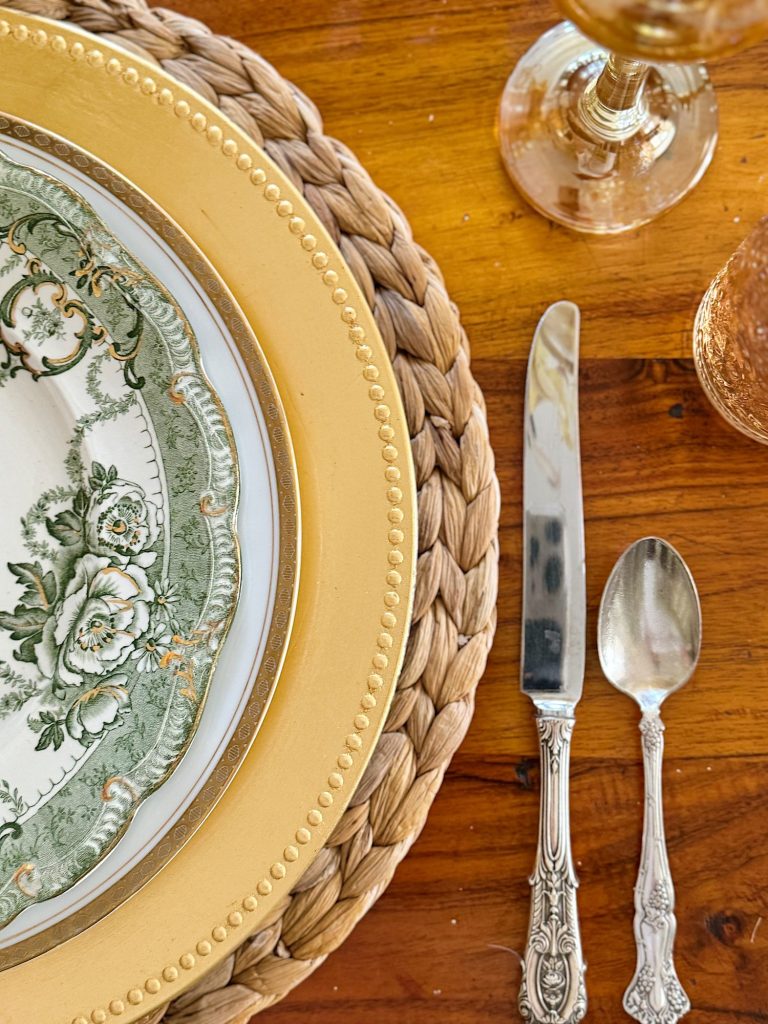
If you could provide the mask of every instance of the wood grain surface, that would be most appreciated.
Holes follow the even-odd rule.
[[[566,296],[582,306],[582,443],[588,555],[589,651],[584,698],[577,713],[572,780],[573,841],[581,880],[580,900],[591,1022],[611,1024],[626,1020],[620,1000],[633,971],[632,892],[640,843],[642,779],[635,709],[603,681],[594,648],[596,607],[612,562],[628,542],[651,532],[665,536],[685,554],[700,587],[704,618],[704,655],[691,684],[667,705],[665,788],[670,854],[678,895],[677,968],[692,1001],[691,1024],[768,1021],[768,549],[768,452],[729,429],[707,405],[690,363],[691,329],[697,304],[712,276],[768,205],[768,44],[712,66],[721,109],[721,142],[712,167],[695,193],[669,214],[637,232],[607,240],[574,235],[543,220],[524,205],[503,174],[494,137],[495,108],[505,79],[519,55],[558,17],[549,2],[475,0],[340,0],[320,5],[307,0],[172,0],[180,9],[253,46],[312,97],[325,117],[326,130],[352,147],[376,180],[403,208],[417,237],[439,262],[471,336],[474,371],[486,394],[503,493],[502,589],[497,640],[468,739],[455,759],[423,835],[402,866],[391,888],[327,964],[265,1017],[271,1022],[406,1024],[516,1022],[519,963],[529,913],[527,875],[533,863],[538,802],[536,741],[530,706],[517,690],[520,605],[520,464],[524,362],[536,322],[547,303]]]

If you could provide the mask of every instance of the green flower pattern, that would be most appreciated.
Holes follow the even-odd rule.
[[[26,556],[8,563],[2,593],[16,592],[15,602],[0,612],[0,721],[26,733],[31,758],[68,766],[66,782],[44,799],[24,788],[25,763],[15,778],[10,759],[0,765],[0,927],[30,904],[62,892],[93,866],[123,832],[139,802],[167,778],[189,742],[235,607],[240,581],[235,525],[238,485],[236,457],[224,413],[203,374],[191,330],[171,298],[122,247],[79,196],[42,173],[15,164],[0,154],[0,391],[29,374],[45,400],[61,375],[77,369],[84,382],[60,480],[44,490],[21,518],[18,535]],[[88,459],[90,438],[138,421],[150,423],[163,485],[151,494],[119,466]],[[24,886],[16,885],[16,871],[25,864]]]
[[[40,298],[36,298],[31,305],[23,309],[23,314],[27,318],[29,325],[23,332],[24,341],[41,343],[49,341],[53,338],[60,340],[64,337],[64,316],[59,308],[45,308]]]

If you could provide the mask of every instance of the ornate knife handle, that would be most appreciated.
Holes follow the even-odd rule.
[[[624,996],[624,1007],[627,1013],[642,1024],[674,1024],[690,1010],[690,1002],[678,979],[673,961],[673,950],[676,928],[674,909],[674,891],[666,849],[662,796],[663,723],[657,710],[644,711],[640,724],[642,739],[645,785],[645,804],[642,852],[635,892],[635,909],[634,928],[637,951],[637,964],[634,977]]]
[[[575,1024],[585,1016],[587,1005],[584,977],[585,967],[582,954],[576,899],[578,883],[573,866],[570,841],[569,780],[570,747],[574,721],[572,711],[557,715],[540,711],[537,715],[541,762],[541,790],[538,847],[534,871],[531,877],[531,913],[518,1006],[523,1020],[532,1024]]]

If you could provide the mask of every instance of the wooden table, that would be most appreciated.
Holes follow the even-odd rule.
[[[516,195],[500,165],[493,129],[498,96],[516,58],[557,18],[551,4],[532,0],[339,0],[321,5],[305,0],[172,0],[180,8],[255,48],[317,101],[329,132],[344,140],[405,211],[419,239],[441,265],[470,335],[475,372],[486,394],[503,493],[501,598],[497,639],[471,731],[438,796],[428,826],[387,892],[342,948],[306,983],[266,1016],[272,1022],[399,1024],[514,1022],[528,907],[527,875],[533,862],[538,799],[536,741],[530,706],[517,690],[520,605],[520,464],[524,363],[536,321],[548,302],[567,296],[582,307],[582,438],[588,557],[589,647],[586,684],[574,741],[572,811],[592,1023],[613,1024],[625,1019],[620,1000],[634,969],[632,892],[640,841],[642,779],[635,709],[603,681],[594,648],[595,614],[604,581],[617,555],[630,541],[650,532],[666,536],[687,557],[701,589],[706,638],[701,663],[690,687],[668,705],[665,780],[670,854],[678,895],[677,967],[694,1005],[690,1024],[768,1021],[768,571],[768,452],[725,426],[706,404],[689,360],[694,312],[708,282],[757,218],[768,211],[768,44],[711,68],[720,101],[722,140],[712,167],[695,193],[660,221],[623,237],[598,239],[568,233],[533,214]]]

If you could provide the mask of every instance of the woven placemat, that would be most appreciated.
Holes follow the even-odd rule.
[[[311,101],[261,57],[237,41],[214,35],[200,22],[171,11],[147,7],[144,0],[9,0],[8,8],[72,22],[154,61],[224,111],[268,152],[305,196],[339,246],[369,302],[395,368],[408,420],[418,483],[419,551],[414,617],[403,670],[386,726],[360,785],[332,837],[290,896],[277,908],[263,929],[183,996],[145,1019],[147,1024],[242,1024],[281,998],[314,970],[342,942],[387,886],[397,866],[419,834],[450,759],[466,733],[473,712],[475,688],[483,672],[494,633],[497,590],[499,493],[481,393],[471,374],[468,342],[437,265],[413,239],[409,224],[394,202],[379,190],[346,146],[324,134],[321,117]]]

